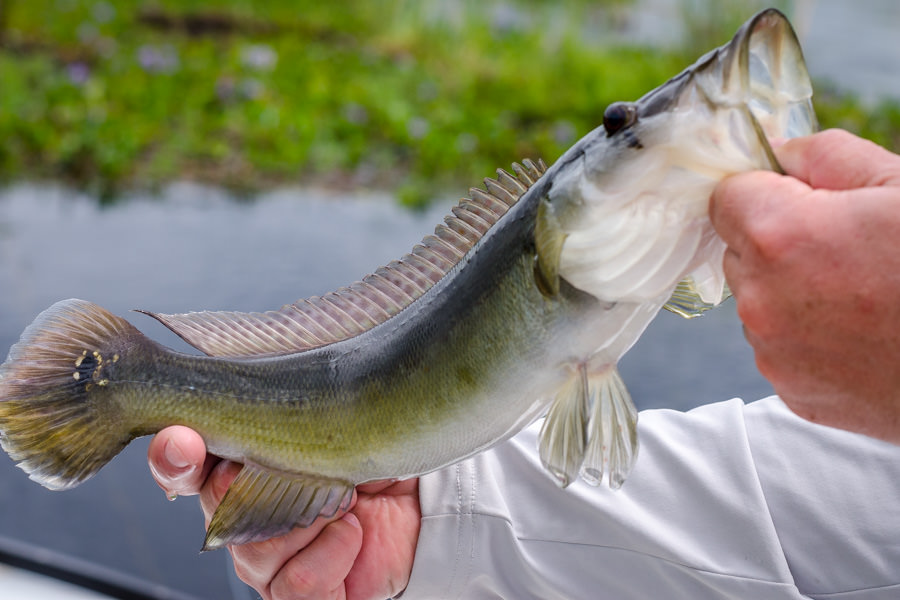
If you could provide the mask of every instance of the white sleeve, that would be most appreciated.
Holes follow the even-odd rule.
[[[749,405],[736,400],[705,406],[686,413],[666,410],[644,411],[640,417],[641,450],[635,468],[621,490],[594,488],[579,482],[562,491],[542,469],[536,451],[538,424],[489,452],[420,478],[421,530],[411,579],[403,600],[432,598],[603,599],[816,598],[867,600],[900,595],[900,447],[854,434],[814,425],[795,417],[775,396]]]

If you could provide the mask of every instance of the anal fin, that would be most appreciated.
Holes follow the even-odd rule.
[[[227,492],[212,518],[208,528],[203,550],[212,550],[228,545],[236,545],[259,541],[285,534],[293,528],[309,526],[318,516],[331,517],[339,510],[345,510],[351,502],[354,486],[347,482],[323,477],[274,472],[252,464],[245,464]]]
[[[593,373],[583,364],[577,367],[573,376],[557,395],[546,416],[540,435],[539,449],[542,463],[564,488],[579,475],[590,485],[599,485],[607,473],[610,487],[616,489],[623,484],[634,463],[638,450],[637,427],[638,414],[614,365]]]

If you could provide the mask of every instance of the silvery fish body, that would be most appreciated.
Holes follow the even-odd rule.
[[[187,356],[152,342],[126,321],[89,302],[68,299],[46,310],[28,327],[0,370],[0,439],[5,450],[35,480],[52,489],[70,488],[91,476],[133,439],[176,423],[192,427],[203,436],[211,453],[245,464],[210,523],[205,548],[265,539],[348,506],[354,485],[371,480],[410,478],[446,466],[501,442],[543,414],[540,455],[549,472],[564,486],[580,475],[590,482],[621,486],[637,454],[636,412],[615,367],[662,306],[691,317],[719,303],[727,294],[721,269],[724,247],[710,225],[706,210],[711,189],[724,176],[751,169],[779,169],[766,138],[802,136],[815,130],[810,84],[796,37],[783,15],[770,9],[747,21],[733,40],[636,102],[616,103],[605,110],[604,125],[586,135],[549,168],[527,160],[470,192],[435,231],[409,254],[346,288],[263,313],[204,312],[173,315],[149,313],[208,356]]]

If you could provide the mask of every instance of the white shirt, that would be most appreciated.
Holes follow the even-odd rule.
[[[900,446],[810,423],[795,416],[776,396],[746,405],[738,399],[701,407],[686,413],[668,410],[643,411],[640,416],[640,453],[635,467],[622,489],[594,488],[580,481],[562,491],[543,470],[536,452],[539,423],[489,452],[420,478],[421,530],[411,579],[403,600],[426,598],[479,600],[488,598],[525,599],[792,599],[863,600],[900,598]]]

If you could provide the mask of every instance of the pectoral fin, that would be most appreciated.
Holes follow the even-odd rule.
[[[212,550],[228,545],[254,542],[285,534],[293,528],[309,526],[318,516],[331,517],[339,510],[345,510],[351,501],[354,486],[348,482],[319,477],[272,472],[251,464],[245,464],[227,492],[212,518],[208,528],[203,550]]]
[[[730,295],[730,291],[724,286],[715,302],[706,302],[693,277],[689,276],[678,283],[670,299],[663,308],[688,319],[700,316],[707,311],[714,308]]]
[[[573,376],[557,395],[545,419],[540,436],[539,448],[542,463],[564,488],[580,474],[589,484],[599,485],[607,472],[610,488],[620,488],[629,473],[636,457],[638,448],[637,429],[638,415],[626,388],[614,366],[595,373],[589,372],[586,366],[579,365]]]
[[[550,296],[558,294],[560,285],[559,278],[559,269],[560,257],[566,237],[560,225],[547,200],[543,199],[539,204],[534,234],[536,251],[535,278],[539,288],[544,294]]]

